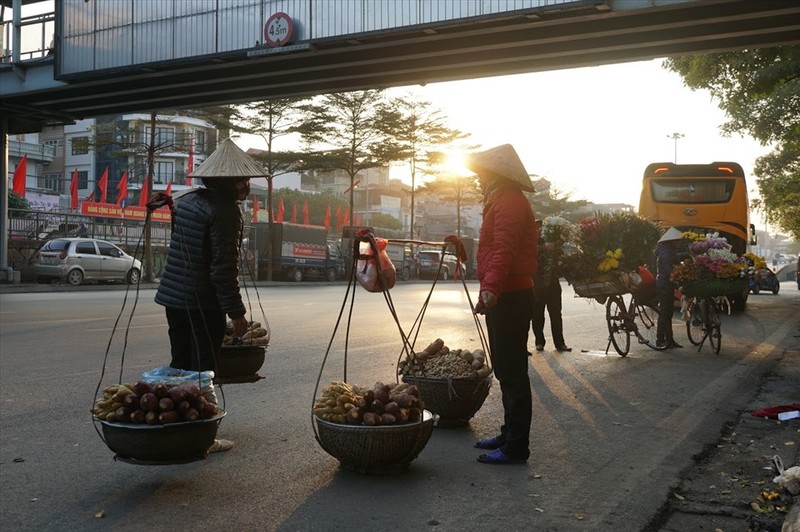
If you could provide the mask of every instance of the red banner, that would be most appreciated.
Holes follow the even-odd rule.
[[[129,206],[124,209],[114,204],[102,203],[84,202],[81,206],[81,214],[96,217],[121,218],[145,221],[147,209],[145,207],[133,206]],[[151,221],[165,222],[169,222],[171,218],[169,208],[165,206],[152,212],[151,217]]]

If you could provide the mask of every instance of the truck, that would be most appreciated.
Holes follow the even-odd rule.
[[[273,232],[272,247],[272,266],[273,280],[282,279],[298,282],[308,279],[320,279],[332,282],[342,278],[345,272],[344,261],[339,245],[328,241],[327,230],[324,226],[297,224],[284,222],[271,224]],[[250,228],[248,245],[257,259],[258,280],[267,279],[268,263],[268,254],[270,223],[255,223]]]

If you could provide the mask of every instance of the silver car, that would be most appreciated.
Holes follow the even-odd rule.
[[[66,281],[73,285],[80,285],[85,280],[110,281],[122,281],[132,284],[139,284],[141,269],[141,262],[123,251],[115,245],[106,241],[87,238],[58,238],[46,242],[34,256],[34,274],[37,282],[50,282],[54,280]]]

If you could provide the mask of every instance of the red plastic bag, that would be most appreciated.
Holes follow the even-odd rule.
[[[378,249],[378,256],[377,261],[380,268],[380,273],[377,266],[373,248],[368,241],[359,243],[359,259],[357,263],[356,278],[363,288],[370,292],[381,292],[390,289],[395,285],[396,277],[396,269],[386,251],[388,240],[381,238],[374,239]]]
[[[646,265],[640,265],[638,272],[641,278],[643,285],[651,284],[655,283],[655,278],[652,273]]]

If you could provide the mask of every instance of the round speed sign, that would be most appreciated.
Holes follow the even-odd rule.
[[[292,39],[293,28],[292,19],[285,13],[279,12],[272,15],[267,21],[264,26],[264,42],[271,47],[278,47],[287,44]]]

